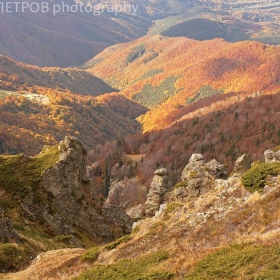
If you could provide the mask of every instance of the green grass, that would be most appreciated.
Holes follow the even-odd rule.
[[[99,265],[90,270],[85,272],[75,280],[91,280],[93,279],[104,280],[154,280],[158,279],[165,280],[172,278],[172,273],[165,271],[159,271],[155,270],[155,266],[168,258],[168,253],[165,251],[160,251],[153,254],[148,255],[137,260],[127,259],[121,260],[114,264],[106,266],[102,265]]]
[[[42,180],[42,176],[45,170],[53,166],[59,159],[59,153],[58,149],[55,145],[54,147],[48,147],[43,150],[42,153],[34,157],[28,157],[23,155],[7,156],[0,156],[0,186],[9,194],[16,195],[20,197],[20,198],[25,197],[28,193],[32,192],[37,191],[39,182]]]
[[[149,236],[151,236],[156,234],[160,232],[164,229],[165,225],[162,221],[158,221],[160,222],[153,223],[151,227],[149,228],[149,232],[146,234]]]
[[[93,247],[89,249],[82,255],[82,260],[85,261],[89,261],[94,262],[98,257],[100,253],[99,248],[95,247]]]
[[[173,212],[175,209],[184,206],[180,203],[175,202],[168,204],[167,203],[166,209],[164,213],[164,219],[168,219],[169,218],[169,214]]]
[[[26,266],[30,261],[31,252],[25,248],[23,247],[18,246],[10,243],[0,244],[0,271],[15,271]]]
[[[116,240],[104,246],[106,249],[111,250],[115,249],[118,245],[128,242],[131,238],[131,236],[129,235],[125,235]]]
[[[186,187],[188,182],[188,180],[184,180],[184,181],[177,183],[174,188],[176,189],[182,187]]]
[[[274,246],[270,247],[253,244],[239,244],[224,248],[206,256],[190,271],[187,274],[184,279],[187,280],[231,279],[256,280],[275,280],[280,279],[280,246]]]
[[[140,225],[138,225],[133,228],[131,233],[134,234],[138,234],[136,233],[140,232]]]
[[[250,192],[261,191],[265,185],[266,177],[269,175],[278,175],[280,172],[280,164],[279,162],[269,163],[259,161],[255,163],[254,163],[250,169],[243,174],[242,178],[242,182],[243,184]]]
[[[57,235],[59,236],[55,236],[53,239],[56,243],[60,243],[69,244],[70,240],[73,239],[73,235]]]

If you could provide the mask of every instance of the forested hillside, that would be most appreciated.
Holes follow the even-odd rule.
[[[229,43],[219,39],[201,42],[184,38],[167,38],[160,36],[145,37],[129,43],[119,45],[105,50],[91,61],[92,67],[87,70],[105,81],[113,87],[120,89],[123,95],[134,100],[151,109],[146,115],[138,119],[143,125],[143,132],[163,128],[175,121],[182,116],[201,99],[212,96],[219,96],[228,103],[232,94],[238,94],[241,99],[243,95],[252,95],[256,93],[276,93],[279,88],[279,71],[280,54],[279,47],[265,45],[261,43],[247,41],[235,43]]]

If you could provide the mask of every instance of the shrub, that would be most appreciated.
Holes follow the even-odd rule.
[[[104,246],[106,249],[110,250],[114,249],[119,245],[123,243],[125,243],[131,239],[131,236],[129,235],[125,235],[120,238]]]
[[[279,162],[269,163],[262,162],[258,161],[258,162],[254,163],[250,169],[243,174],[242,178],[242,182],[243,184],[250,192],[259,191],[263,189],[267,175],[276,175],[280,173],[280,164]]]
[[[82,260],[85,261],[89,261],[94,262],[98,257],[100,253],[99,248],[95,247],[93,247],[91,248],[85,252],[82,256]]]
[[[280,246],[265,247],[257,244],[239,244],[237,245],[233,245],[229,247],[221,249],[208,255],[196,264],[194,268],[185,275],[185,280],[200,280],[217,279],[215,280],[224,279],[260,279],[280,279]]]
[[[186,187],[187,186],[188,180],[184,180],[184,181],[177,183],[174,188],[177,189],[175,188]]]
[[[166,209],[164,213],[164,219],[167,219],[168,218],[170,213],[174,211],[173,210],[177,208],[183,206],[181,205],[183,204],[179,203],[174,202],[174,203],[167,204]]]
[[[11,271],[15,271],[26,266],[30,261],[31,252],[27,250],[27,249],[14,244],[8,243],[4,244],[0,244],[0,271],[2,272]]]
[[[79,276],[76,280],[87,280],[91,279],[106,280],[140,280],[138,279],[147,280],[154,280],[158,279],[165,280],[170,279],[173,275],[172,273],[164,271],[158,271],[154,270],[155,266],[162,261],[166,260],[168,257],[168,253],[165,251],[159,251],[159,252],[152,254],[146,256],[136,260],[130,259],[125,259],[121,260],[114,264],[105,266],[106,265],[99,265],[88,271]],[[153,272],[149,271],[153,268]]]

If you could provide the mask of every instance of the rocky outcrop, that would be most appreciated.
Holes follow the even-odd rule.
[[[110,173],[110,186],[108,195],[106,201],[108,204],[121,205],[126,212],[131,218],[136,219],[145,216],[144,204],[146,200],[148,192],[147,187],[143,185],[143,183],[140,177],[136,175],[137,168],[139,163],[136,159],[132,159],[123,164],[117,163],[111,168]]]
[[[236,160],[232,174],[232,176],[233,176],[237,177],[242,175],[249,169],[250,169],[252,162],[250,155],[246,154],[244,154],[241,156]]]
[[[110,189],[106,202],[110,204],[121,205],[126,211],[128,213],[130,209],[134,208],[136,204],[137,205],[144,204],[144,201],[145,203],[148,192],[146,187],[142,185],[139,179],[140,178],[126,178],[120,181],[114,180],[116,181],[111,182]],[[136,217],[132,215],[131,218],[136,218]]]
[[[59,143],[58,148],[60,155],[60,159],[56,162],[54,166],[46,170],[38,187],[43,198],[40,204],[34,204],[34,197],[31,196],[23,202],[22,208],[26,218],[35,222],[43,224],[52,231],[54,235],[71,235],[78,237],[81,231],[92,237],[93,240],[100,241],[110,241],[119,236],[125,233],[129,233],[132,226],[132,222],[129,216],[120,208],[105,204],[103,205],[91,182],[87,177],[86,157],[87,153],[83,146],[78,139],[71,137],[67,137]],[[78,242],[77,239],[73,239],[74,244]]]
[[[154,215],[159,209],[161,204],[162,204],[164,196],[165,195],[167,191],[168,177],[168,173],[167,169],[163,168],[162,168],[155,171],[153,180],[151,183],[149,193],[147,197],[147,200],[145,204],[146,209],[145,212],[148,217],[154,216]]]
[[[226,179],[227,177],[226,169],[224,165],[221,164],[215,159],[212,160],[205,164],[205,170],[216,179]]]
[[[271,150],[268,150],[264,152],[264,158],[266,163],[270,163],[280,161],[280,150],[279,150],[275,152]]]
[[[190,159],[188,163],[184,169],[182,173],[182,182],[177,184],[173,192],[172,196],[169,196],[169,199],[178,201],[183,202],[199,196],[206,193],[210,190],[215,187],[215,179],[226,179],[226,174],[225,167],[221,164],[215,160],[205,163],[203,155],[199,154],[193,154]]]

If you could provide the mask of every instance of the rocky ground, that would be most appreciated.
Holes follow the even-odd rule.
[[[226,178],[224,166],[214,160],[206,163],[202,155],[194,153],[182,173],[182,182],[176,185],[171,192],[166,192],[165,186],[168,173],[166,169],[160,169],[155,172],[146,204],[146,213],[148,217],[135,223],[132,234],[112,245],[99,247],[99,255],[96,261],[90,264],[81,260],[84,250],[76,249],[50,252],[38,257],[26,271],[6,276],[2,279],[71,279],[90,267],[94,267],[98,264],[105,265],[112,264],[117,265],[123,259],[137,260],[142,257],[164,250],[168,251],[169,257],[158,264],[155,264],[153,270],[165,271],[171,274],[162,279],[168,279],[172,273],[174,279],[184,279],[204,256],[231,245],[240,244],[246,244],[239,247],[230,247],[236,250],[248,246],[260,246],[260,248],[272,248],[276,253],[279,247],[280,233],[280,188],[280,175],[268,175],[262,188],[258,192],[250,191],[244,187],[244,172],[251,167],[250,156],[245,154],[236,161],[235,167],[230,177]],[[255,269],[238,271],[234,279],[258,279],[249,277],[255,277],[263,275],[268,271],[265,262],[262,267],[258,265]],[[266,151],[264,164],[278,164],[278,152]],[[275,275],[265,279],[278,279],[279,271],[276,266],[273,270],[269,270],[270,275]],[[243,265],[254,267],[256,257],[252,255]],[[81,279],[96,279],[93,271],[78,278]],[[57,266],[51,260],[55,254]],[[125,273],[129,273],[129,267],[125,267]],[[258,163],[255,163],[249,171],[256,167]],[[218,277],[214,279],[230,279],[226,277],[222,278]],[[121,279],[130,279],[123,275]],[[30,278],[33,272],[34,278]]]

